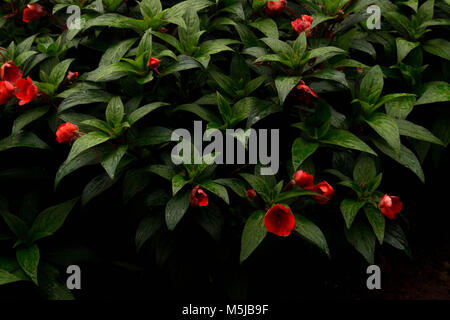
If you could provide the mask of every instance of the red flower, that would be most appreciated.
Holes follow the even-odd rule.
[[[291,231],[295,228],[295,218],[290,209],[280,204],[276,204],[271,208],[267,211],[264,221],[267,231],[282,237],[286,237],[290,235]]]
[[[390,196],[386,193],[380,200],[379,204],[379,208],[382,214],[388,218],[391,219],[395,219],[395,215],[401,212],[403,205],[403,204],[399,199],[399,197],[395,196]]]
[[[310,104],[312,100],[311,96],[315,98],[318,98],[318,95],[308,86],[307,86],[303,80],[300,80],[299,84],[296,87],[298,96],[298,100],[303,101],[304,101],[306,105],[309,105]]]
[[[155,70],[159,68],[161,60],[158,59],[153,57],[150,57],[149,61],[148,62],[148,67],[151,69]]]
[[[12,83],[11,83],[7,81],[0,81],[0,105],[7,103],[11,98],[13,98],[15,89]]]
[[[266,7],[266,13],[270,16],[276,16],[281,14],[284,10],[287,4],[287,1],[285,0],[281,0],[279,1],[268,1]]]
[[[304,15],[303,15],[299,18],[291,22],[292,28],[295,31],[299,34],[303,32],[306,32],[306,36],[311,36],[312,32],[312,28],[313,18],[312,16]]]
[[[249,189],[251,190],[247,190],[246,193],[247,198],[251,201],[253,201],[255,199],[256,195],[256,193],[254,189]]]
[[[315,199],[317,203],[322,204],[326,204],[334,194],[334,190],[332,186],[330,185],[325,181],[323,181],[318,184],[311,187],[312,188],[307,188],[309,189],[316,193],[320,194],[325,197],[317,196],[313,196],[313,199]]]
[[[197,185],[192,191],[190,195],[190,202],[191,206],[204,207],[208,206],[208,197],[206,193],[201,189],[199,185]]]
[[[70,142],[74,141],[77,137],[77,135],[79,128],[75,125],[69,122],[68,122],[61,124],[58,128],[56,132],[56,139],[58,143]]]
[[[0,79],[4,81],[8,81],[12,83],[14,83],[19,79],[22,77],[22,72],[13,61],[9,61],[4,63],[0,69]]]
[[[68,73],[66,77],[67,81],[69,82],[73,82],[77,80],[79,74],[78,72],[74,72],[68,71]]]
[[[31,78],[29,77],[26,79],[20,79],[16,81],[16,87],[18,91],[16,93],[16,97],[20,100],[19,105],[23,105],[29,102],[37,97],[38,89],[33,83]]]
[[[38,20],[42,18],[48,14],[43,6],[36,3],[33,4],[28,4],[26,8],[23,11],[23,21],[27,23],[34,20]]]
[[[312,25],[314,18],[312,16],[306,15],[301,15],[301,19],[304,19],[302,20]]]
[[[297,185],[298,186],[302,188],[306,188],[313,185],[313,179],[314,179],[312,175],[308,173],[303,171],[304,170],[298,170],[294,175],[294,180]]]

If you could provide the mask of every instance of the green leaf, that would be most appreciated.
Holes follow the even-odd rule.
[[[402,38],[398,38],[396,39],[397,53],[397,63],[400,63],[411,51],[412,50],[420,45],[420,43],[418,42],[410,42]]]
[[[122,186],[123,194],[123,201],[125,204],[140,192],[144,190],[151,182],[150,178],[145,169],[128,169],[123,180],[123,188]],[[119,177],[115,178],[116,181]]]
[[[205,229],[211,236],[215,241],[219,241],[223,224],[224,224],[224,218],[219,208],[212,203],[205,208],[201,208],[195,216],[197,223]]]
[[[392,147],[395,152],[399,153],[401,144],[400,139],[399,130],[397,124],[394,119],[383,113],[374,113],[368,117],[366,121],[381,137],[385,139],[388,144]]]
[[[241,241],[240,262],[244,262],[253,252],[260,244],[266,236],[267,232],[264,222],[265,212],[260,210],[253,213],[247,220],[243,230]]]
[[[233,110],[232,110],[230,105],[225,99],[218,91],[217,93],[217,100],[219,111],[221,115],[224,122],[224,123],[228,123],[231,121],[233,114]]]
[[[254,10],[258,10],[264,7],[268,1],[269,0],[253,0],[252,3],[252,7]]]
[[[441,81],[434,81],[425,84],[421,89],[421,96],[417,101],[415,105],[420,105],[441,102],[446,102],[450,101],[450,86],[447,82]]]
[[[268,186],[266,182],[261,178],[257,176],[250,174],[246,173],[242,173],[240,174],[251,186],[263,199],[266,203],[269,202],[269,197],[270,191]]]
[[[15,119],[12,130],[12,135],[18,134],[25,126],[38,119],[48,112],[49,108],[48,104],[45,106],[39,107],[31,109],[27,111]]]
[[[135,239],[136,249],[138,253],[145,242],[153,236],[160,228],[164,222],[164,221],[160,215],[152,215],[146,217],[142,219],[137,229]]]
[[[177,193],[174,197],[170,199],[166,206],[165,213],[166,223],[169,230],[173,230],[182,218],[188,209],[190,204],[189,200],[190,190],[186,190],[185,192],[181,192]]]
[[[343,85],[348,88],[348,84],[345,75],[345,73],[332,69],[322,69],[307,77],[310,77],[322,79],[335,81]]]
[[[111,179],[107,173],[103,173],[93,178],[88,184],[87,184],[83,190],[82,194],[81,199],[82,206],[84,206],[90,201],[104,192],[110,188],[118,181],[118,177]]]
[[[138,146],[145,146],[161,144],[167,142],[171,142],[172,130],[167,128],[161,127],[149,127],[140,133],[138,138],[133,142],[133,145]]]
[[[40,254],[38,246],[36,244],[28,248],[21,248],[16,251],[16,257],[19,264],[22,269],[32,280],[38,286],[37,271],[40,258]]]
[[[28,239],[28,227],[24,221],[17,216],[12,214],[11,213],[0,210],[0,214],[9,228],[22,242],[26,242]]]
[[[144,34],[138,46],[136,53],[136,57],[138,57],[142,55],[144,55],[144,60],[146,63],[152,54],[152,33],[151,28],[144,33]]]
[[[104,121],[97,119],[89,119],[81,122],[82,125],[84,125],[92,127],[100,130],[107,134],[109,134],[113,132],[113,128]]]
[[[106,119],[109,124],[112,128],[115,128],[119,126],[122,121],[124,114],[124,107],[121,98],[118,96],[112,98],[108,104],[106,111]]]
[[[415,173],[424,184],[425,180],[424,174],[419,161],[413,152],[401,144],[400,154],[396,153],[393,149],[388,146],[382,141],[375,139],[372,140],[378,148],[385,154],[406,167]]]
[[[172,167],[167,166],[163,165],[152,165],[147,168],[147,171],[151,172],[160,176],[166,179],[167,180],[171,181],[173,177],[176,173],[174,168]]]
[[[37,52],[35,51],[28,51],[22,53],[15,58],[15,62],[18,67],[22,67],[27,60],[31,57],[37,54]]]
[[[66,283],[62,284],[60,279],[62,278],[57,268],[50,264],[43,261],[39,265],[39,269],[38,276],[39,286],[44,298],[50,300],[74,300],[73,295],[67,287]]]
[[[24,277],[19,277],[19,276],[4,270],[0,269],[0,285],[26,280],[22,278]]]
[[[275,21],[269,18],[259,18],[253,22],[252,21],[249,25],[257,29],[263,33],[266,37],[278,39],[278,36],[279,38],[277,23],[276,25]]]
[[[247,97],[240,101],[243,103],[243,100],[251,105],[250,111],[248,115],[246,126],[247,129],[252,127],[255,123],[274,113],[283,111],[281,106],[271,101],[267,101],[259,99],[252,97]],[[233,107],[236,108],[239,102]]]
[[[447,60],[450,60],[450,42],[444,39],[434,39],[426,41],[423,45],[423,49],[428,52],[432,54],[440,57]]]
[[[37,35],[33,35],[27,38],[17,45],[16,52],[16,56],[17,54],[18,53],[22,53],[30,50],[35,39]]]
[[[431,26],[446,26],[450,25],[450,19],[442,18],[439,18],[435,19],[428,21],[425,22],[420,25],[419,28],[425,28]]]
[[[383,88],[384,82],[383,77],[383,73],[380,67],[378,65],[371,68],[364,77],[361,83],[360,88],[360,100],[364,101],[370,104],[376,103],[380,96]]]
[[[225,51],[233,51],[233,49],[229,47],[228,46],[228,45],[233,44],[239,44],[240,42],[236,40],[228,39],[214,39],[216,40],[211,40],[203,42],[200,46],[198,51],[195,55],[198,59],[198,57],[207,56]],[[204,65],[205,69],[208,65]]]
[[[75,59],[66,59],[55,66],[52,70],[49,77],[49,82],[58,87],[64,79],[66,75],[68,69],[70,65]]]
[[[310,60],[314,58],[325,56],[330,57],[334,55],[346,53],[346,51],[342,49],[336,47],[330,46],[325,46],[327,47],[322,47],[314,49],[308,52],[305,59],[306,61]]]
[[[102,161],[101,164],[104,168],[108,174],[111,179],[114,179],[115,174],[117,167],[119,164],[121,160],[126,153],[128,146],[126,145],[122,145],[108,154],[106,156]]]
[[[75,106],[89,104],[99,102],[109,102],[112,97],[112,95],[104,91],[100,90],[86,90],[74,93],[67,97],[60,105],[57,112],[61,112],[69,109]]]
[[[303,190],[290,190],[292,191],[283,192],[277,195],[274,201],[275,202],[282,202],[289,199],[301,197],[299,196],[308,196],[319,195],[316,193],[311,191]]]
[[[283,55],[287,57],[291,57],[295,54],[291,46],[289,46],[286,42],[273,38],[262,38],[261,40],[275,52],[275,53]]]
[[[326,239],[324,235],[320,229],[311,221],[304,217],[299,215],[295,215],[295,219],[296,223],[295,230],[301,236],[315,245],[320,249],[328,256],[330,257],[330,254]]]
[[[99,67],[110,65],[119,62],[122,57],[129,51],[135,42],[136,42],[137,38],[130,38],[117,43],[108,48],[102,56],[99,65]]]
[[[358,212],[365,204],[365,202],[361,202],[349,199],[345,199],[341,202],[340,209],[346,223],[347,228],[350,228]]]
[[[414,34],[415,30],[410,22],[407,17],[398,12],[387,10],[382,10],[382,14],[395,29],[401,33],[403,37],[411,36]]]
[[[371,113],[375,111],[383,105],[393,101],[402,100],[406,98],[414,98],[413,100],[415,101],[415,95],[413,94],[399,93],[395,94],[389,94],[384,96],[380,99],[378,101],[374,106],[369,108],[368,111]]]
[[[347,239],[352,246],[360,253],[361,253],[369,264],[374,264],[374,254],[376,242],[376,238],[374,234],[367,224],[360,220],[362,219],[357,219],[349,230],[345,229],[345,234]]]
[[[160,102],[153,102],[155,103],[148,104],[133,111],[127,118],[127,122],[131,125],[132,125],[139,120],[151,112],[163,106],[165,106],[169,105],[168,103]]]
[[[372,154],[377,155],[369,146],[356,136],[350,132],[345,130],[337,129],[330,129],[326,135],[326,136],[319,140],[323,143],[325,143],[340,146],[346,148],[354,149]]]
[[[433,12],[435,1],[433,0],[429,0],[419,7],[419,8],[416,15],[417,23],[420,25],[425,22],[433,19]]]
[[[82,152],[93,147],[105,142],[111,138],[110,136],[102,132],[96,132],[91,132],[77,139],[73,144],[70,152],[68,156],[66,161],[68,162],[76,157]]]
[[[211,180],[201,181],[200,185],[211,192],[215,194],[223,200],[228,204],[229,204],[229,200],[228,193],[225,187]]]
[[[382,215],[381,212],[374,207],[372,206],[365,206],[364,209],[366,216],[368,219],[372,227],[375,234],[378,239],[380,244],[384,243],[383,242],[385,229],[385,219]]]
[[[242,198],[246,198],[246,187],[244,183],[240,180],[235,178],[225,178],[221,179],[218,179],[214,180],[214,182],[225,186],[228,187],[233,191],[239,196]]]
[[[178,174],[172,177],[172,191],[173,195],[176,195],[188,182],[189,184],[189,180],[187,180],[183,175]]]
[[[144,0],[140,2],[139,6],[142,13],[146,18],[150,18],[154,17],[160,13],[161,13],[162,9],[161,1],[159,0]]]
[[[73,199],[46,209],[39,214],[34,221],[32,226],[30,230],[32,237],[33,242],[41,238],[49,236],[55,232],[60,229],[68,215],[78,201],[78,198]]]
[[[195,104],[186,104],[176,107],[173,111],[173,112],[180,111],[185,111],[193,113],[197,115],[201,118],[209,122],[217,123],[221,123],[221,119],[211,110],[205,107]]]
[[[292,90],[299,82],[302,78],[299,76],[289,77],[285,76],[281,76],[275,79],[275,85],[277,89],[277,90],[281,106],[282,105],[283,105],[285,100],[288,95]]]
[[[209,68],[208,73],[210,77],[214,80],[225,93],[233,97],[236,95],[236,91],[235,84],[232,78],[229,77],[212,68]]]
[[[300,137],[295,140],[292,146],[292,158],[293,168],[295,172],[303,162],[304,161],[316,151],[319,146],[319,143],[311,141],[308,141]]]
[[[20,132],[20,133],[12,135],[4,139],[0,140],[0,152],[11,148],[21,147],[25,147],[41,149],[50,149],[50,147],[32,132]]]
[[[293,44],[293,47],[294,53],[298,58],[302,58],[306,50],[307,46],[306,33],[304,32],[302,32],[297,38]]]
[[[121,78],[129,74],[135,74],[142,75],[143,71],[138,69],[137,63],[132,60],[128,60],[127,62],[119,62],[112,64],[99,67],[91,72],[90,72],[83,76],[87,81],[100,82],[106,82],[116,80]],[[149,73],[149,77],[151,78],[152,73]],[[136,80],[140,80],[140,78]]]
[[[78,169],[84,166],[91,165],[100,162],[101,157],[103,153],[103,149],[102,151],[95,150],[93,149],[89,149],[79,154],[77,157],[76,157],[70,161],[65,161],[59,168],[56,175],[55,180],[55,184],[54,188],[56,189],[60,182],[65,176]]]
[[[368,182],[372,179],[376,177],[377,171],[375,163],[373,159],[365,154],[362,154],[356,164],[354,168],[353,175],[354,181],[360,184],[362,183],[366,184]]]
[[[421,126],[415,124],[406,120],[396,119],[399,130],[400,135],[405,136],[411,137],[418,140],[430,142],[435,144],[444,145],[442,141],[435,136],[427,129]]]
[[[106,13],[89,20],[86,24],[84,28],[85,30],[92,27],[97,26],[104,26],[117,28],[124,29],[133,29],[139,31],[147,30],[146,23],[142,20],[126,17],[122,15],[114,13]]]
[[[388,243],[389,244],[395,248],[401,250],[407,250],[409,249],[408,242],[406,238],[405,234],[398,222],[392,221],[390,223],[386,224],[386,227],[384,239],[384,243]]]
[[[385,107],[386,111],[388,115],[394,118],[405,119],[413,109],[416,102],[416,98],[413,96],[406,96],[396,99],[386,102]]]

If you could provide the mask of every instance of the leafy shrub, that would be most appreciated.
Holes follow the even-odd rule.
[[[78,214],[89,203],[99,201],[124,210],[120,213],[139,221],[135,239],[138,252],[150,242],[161,266],[181,240],[174,235],[186,231],[186,223],[192,221],[204,228],[214,242],[223,242],[234,250],[230,239],[237,235],[241,244],[240,252],[232,253],[230,258],[243,263],[270,233],[282,237],[299,235],[331,257],[326,235],[319,229],[328,211],[343,218],[333,231],[346,240],[372,265],[376,246],[387,245],[409,252],[401,222],[407,220],[408,204],[403,205],[399,196],[403,190],[386,190],[382,184],[383,169],[395,160],[424,182],[425,176],[421,165],[428,154],[439,155],[449,142],[448,113],[441,105],[450,100],[448,80],[449,42],[441,36],[448,33],[449,2],[442,0],[412,1],[292,0],[288,1],[244,0],[129,1],[115,0],[53,0],[45,1],[7,0],[1,5],[0,34],[1,77],[0,90],[1,152],[5,170],[3,179],[31,179],[35,173],[53,184],[54,190],[46,184],[52,199],[45,210],[37,203],[38,187],[24,197],[0,198],[1,214],[5,223],[1,227],[0,239],[6,253],[0,257],[0,284],[26,280],[39,285],[49,298],[71,298],[70,294],[60,280],[54,261],[40,258],[40,242],[60,229],[68,216]],[[173,130],[183,128],[193,132],[193,123],[200,120],[205,128],[219,130],[261,128],[280,129],[280,171],[274,175],[260,175],[262,164],[248,165],[209,164],[205,156],[200,164],[175,165],[171,159]],[[374,16],[366,9],[373,4],[380,7],[381,29],[367,27]],[[44,173],[32,169],[33,158],[43,156],[47,165]],[[430,120],[414,117],[416,109],[429,108]],[[15,169],[15,159],[29,161],[25,171]],[[81,13],[80,21],[72,19],[77,7]]]

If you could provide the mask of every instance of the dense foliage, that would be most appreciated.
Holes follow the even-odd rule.
[[[372,265],[376,248],[388,245],[410,252],[403,228],[408,222],[408,204],[401,201],[402,190],[392,190],[382,184],[384,169],[394,160],[425,184],[425,175],[421,165],[427,156],[437,159],[450,140],[449,115],[443,106],[450,100],[449,75],[450,44],[447,40],[450,6],[447,0],[410,1],[344,0],[185,0],[127,0],[4,0],[0,7],[0,138],[2,193],[0,200],[0,284],[32,280],[48,298],[71,298],[59,273],[87,252],[64,250],[48,257],[39,243],[57,238],[75,214],[81,217],[86,225],[94,222],[81,214],[90,206],[119,210],[124,222],[122,228],[135,233],[136,254],[155,253],[158,264],[163,267],[172,253],[198,225],[210,235],[209,241],[221,248],[229,248],[225,259],[244,264],[267,237],[290,237],[310,242],[332,259],[334,253],[329,248],[329,235],[320,226],[331,215],[341,215],[341,224],[334,225],[333,238],[345,239]],[[203,155],[202,164],[175,165],[171,158],[173,130],[181,128],[194,132],[194,121],[202,120],[203,129],[280,129],[280,170],[274,175],[260,175],[262,164],[210,164],[219,153]],[[428,109],[426,118],[414,116],[416,109]],[[104,222],[97,222],[98,238],[102,238]],[[242,131],[236,137],[248,144]],[[377,29],[377,7],[382,16]],[[240,251],[232,244],[238,239]]]

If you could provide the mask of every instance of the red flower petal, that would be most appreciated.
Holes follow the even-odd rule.
[[[395,219],[395,215],[401,212],[403,204],[399,199],[399,197],[395,196],[390,196],[386,193],[380,200],[379,204],[379,208],[382,214],[388,218],[391,219]]]
[[[268,1],[266,5],[266,13],[270,16],[276,16],[282,13],[284,10],[287,4],[287,1],[285,0],[281,0],[279,1]]]
[[[27,23],[34,20],[38,20],[42,18],[47,15],[47,12],[46,12],[44,7],[43,6],[36,3],[32,4],[28,4],[26,8],[23,11],[23,21]]]
[[[209,201],[208,198],[207,194],[201,189],[199,185],[197,185],[192,191],[190,195],[190,202],[191,206],[204,207],[208,206]]]
[[[282,237],[286,237],[290,235],[291,231],[295,228],[295,218],[290,209],[283,206],[284,205],[277,204],[270,208],[267,212],[265,216],[264,222],[267,230],[270,232]]]
[[[294,180],[297,185],[302,188],[305,188],[310,186],[313,185],[313,181],[314,177],[310,174],[302,170],[298,170],[294,175]]]
[[[4,63],[0,69],[0,79],[4,81],[8,81],[12,83],[14,83],[19,79],[22,77],[22,72],[13,61],[9,61]]]
[[[15,89],[12,83],[11,83],[7,81],[0,81],[0,105],[7,103],[11,98],[13,98]]]
[[[334,190],[332,186],[330,185],[325,181],[323,181],[313,187],[312,190],[314,192],[320,194],[325,197],[317,196],[313,196],[313,200],[314,198],[318,204],[326,204],[334,194]]]
[[[18,91],[16,93],[16,97],[20,100],[19,105],[23,105],[29,102],[37,97],[38,90],[36,86],[33,84],[32,80],[29,76],[27,79],[20,79],[16,81],[16,87]]]
[[[56,132],[56,139],[58,143],[68,142],[72,142],[76,137],[76,133],[79,129],[77,126],[69,122],[65,123],[64,123],[59,126]]]

